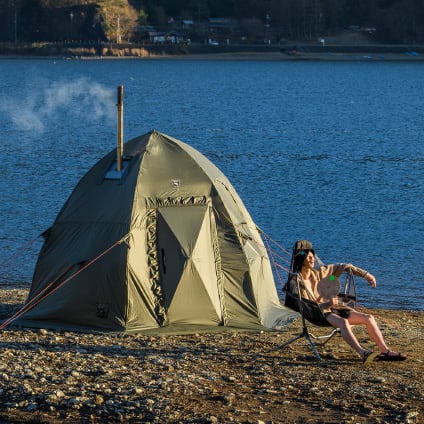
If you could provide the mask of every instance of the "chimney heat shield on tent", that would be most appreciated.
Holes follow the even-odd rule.
[[[106,179],[116,180],[120,180],[124,175],[127,168],[131,160],[124,157],[121,162],[121,169],[122,170],[118,171],[118,161],[114,160],[106,173],[105,178]]]

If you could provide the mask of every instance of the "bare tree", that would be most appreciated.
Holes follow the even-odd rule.
[[[134,32],[137,25],[138,15],[134,8],[129,5],[127,0],[119,0],[112,2],[108,2],[102,9],[103,17],[104,21],[103,26],[106,37],[111,41],[118,43],[120,43],[124,40],[130,39]]]

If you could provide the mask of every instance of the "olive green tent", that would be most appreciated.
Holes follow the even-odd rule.
[[[268,256],[258,230],[234,189],[225,176],[206,158],[187,144],[153,130],[124,144],[122,162],[113,150],[100,160],[80,181],[58,215],[53,225],[45,234],[45,241],[38,259],[27,303],[29,309],[16,323],[25,326],[95,331],[156,332],[197,331],[202,328],[217,329],[242,328],[246,329],[279,328],[293,319],[293,313],[280,305]]]

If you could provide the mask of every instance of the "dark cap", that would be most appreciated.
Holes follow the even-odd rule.
[[[311,251],[315,254],[312,243],[310,241],[306,240],[298,240],[295,244],[293,249],[294,251],[294,253],[296,253],[300,251]]]

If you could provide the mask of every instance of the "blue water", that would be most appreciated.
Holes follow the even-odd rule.
[[[377,289],[370,289],[362,279],[357,282],[361,304],[366,306],[423,310],[424,206],[424,122],[422,102],[424,92],[423,63],[367,63],[183,60],[4,60],[0,61],[1,179],[0,280],[8,282],[25,281],[30,283],[41,240],[37,239],[30,249],[26,245],[51,225],[56,215],[78,181],[92,165],[116,146],[116,87],[124,84],[124,135],[125,141],[155,129],[185,141],[202,152],[224,172],[236,188],[258,226],[274,240],[289,250],[297,238],[311,239],[323,262],[351,262],[375,274],[378,282]]]

